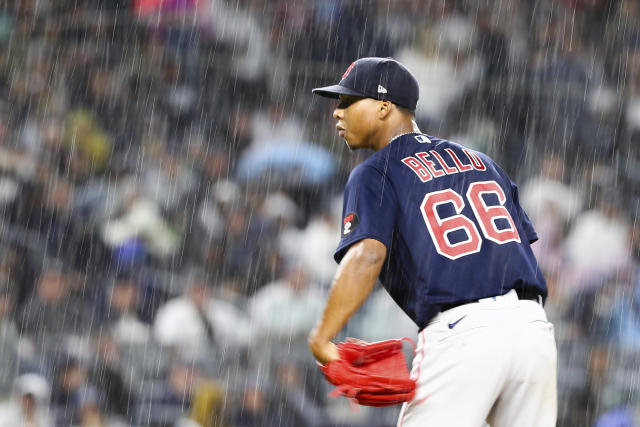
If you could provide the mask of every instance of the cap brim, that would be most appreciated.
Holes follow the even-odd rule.
[[[364,97],[365,95],[352,89],[339,85],[330,86],[312,89],[312,93],[320,96],[329,98],[338,99],[340,95],[346,95]]]

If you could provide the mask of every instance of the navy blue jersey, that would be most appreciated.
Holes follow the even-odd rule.
[[[503,294],[512,289],[535,290],[546,299],[547,286],[529,244],[537,240],[536,232],[518,200],[517,188],[502,169],[487,156],[449,141],[417,133],[411,133],[397,137],[353,170],[345,187],[341,240],[334,256],[338,263],[352,244],[365,238],[377,239],[387,247],[388,256],[379,278],[392,297],[421,329],[445,306]]]

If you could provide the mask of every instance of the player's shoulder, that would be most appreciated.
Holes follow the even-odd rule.
[[[376,156],[377,152],[375,154],[369,157],[365,160],[360,163],[353,168],[349,176],[349,181],[365,178],[372,175],[377,175],[381,174],[380,159]]]

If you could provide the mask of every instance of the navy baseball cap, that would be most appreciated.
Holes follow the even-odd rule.
[[[415,78],[409,70],[397,61],[391,58],[372,57],[360,58],[351,64],[343,75],[340,82],[336,85],[312,89],[312,93],[329,98],[338,98],[340,94],[380,100],[386,100],[413,111],[416,107],[419,96],[419,87]]]

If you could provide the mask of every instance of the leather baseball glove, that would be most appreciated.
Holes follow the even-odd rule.
[[[338,396],[343,395],[362,405],[382,407],[399,404],[411,400],[414,395],[416,384],[409,376],[409,371],[402,350],[402,342],[406,340],[414,344],[409,338],[398,339],[369,343],[358,341],[348,341],[336,344],[341,358],[324,365],[318,365],[329,382],[337,386],[329,396]]]

